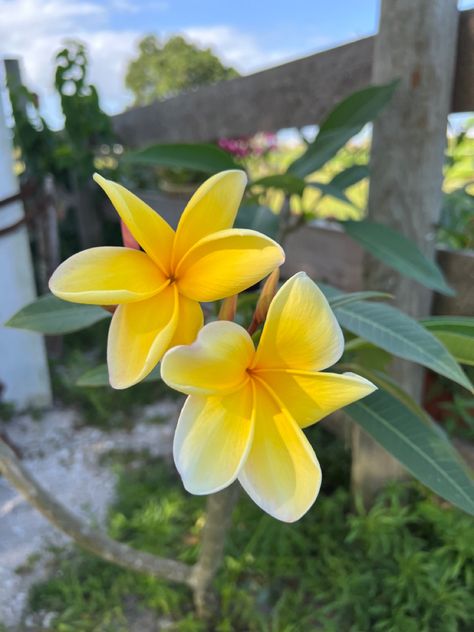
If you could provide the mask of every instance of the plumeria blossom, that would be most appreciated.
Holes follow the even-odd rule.
[[[340,359],[344,345],[342,331],[322,291],[301,271],[284,284],[271,302],[257,349],[248,332],[236,323],[223,321],[212,322],[203,327],[193,345],[175,347],[165,354],[161,367],[162,378],[170,387],[189,395],[180,414],[174,441],[174,459],[186,489],[193,494],[208,494],[219,491],[238,479],[248,494],[265,511],[281,521],[292,522],[300,518],[315,502],[321,483],[321,470],[315,454],[302,430],[338,409],[371,393],[376,387],[366,379],[351,373],[338,374],[322,372]]]
[[[160,360],[166,350],[174,345],[192,343],[203,323],[203,314],[199,302],[212,301],[233,295],[255,284],[284,261],[284,253],[277,243],[256,231],[231,229],[246,185],[246,176],[242,171],[230,170],[211,177],[195,192],[182,214],[176,232],[150,207],[124,187],[97,174],[93,177],[107,194],[133,238],[143,249],[119,247],[96,247],[77,253],[61,264],[50,279],[50,290],[59,298],[73,302],[106,306],[118,305],[113,315],[109,331],[107,356],[110,384],[117,389],[126,388],[145,378]]]

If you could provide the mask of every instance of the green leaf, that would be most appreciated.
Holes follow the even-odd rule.
[[[440,342],[446,347],[459,363],[466,365],[474,366],[474,337],[445,331],[435,330],[432,332]]]
[[[374,302],[356,302],[335,309],[336,316],[341,325],[354,334],[397,356],[422,365],[456,382],[472,392],[472,385],[460,366],[449,352],[434,335],[413,319],[393,306]],[[341,294],[338,290],[324,284],[318,284],[329,299]]]
[[[388,293],[373,291],[362,291],[350,293],[342,294],[328,299],[330,306],[334,309],[350,303],[366,300],[375,299],[393,299],[393,295]]]
[[[6,322],[4,326],[34,331],[48,335],[56,335],[65,334],[80,330],[111,316],[109,312],[98,306],[84,305],[63,301],[51,294],[47,294],[40,297],[17,312]]]
[[[141,150],[126,153],[122,160],[134,164],[175,168],[185,168],[212,174],[229,169],[241,169],[229,153],[212,144],[193,144],[178,143],[174,144],[156,144]]]
[[[391,395],[399,400],[425,423],[435,426],[439,430],[429,415],[393,378],[383,371],[376,369],[357,363],[349,363],[343,362],[339,367],[341,370],[353,372],[366,378]]]
[[[268,207],[260,205],[245,204],[240,207],[234,224],[235,228],[242,228],[251,229],[262,233],[274,239],[277,237],[279,228],[279,216],[271,211]]]
[[[474,317],[450,316],[431,316],[418,320],[422,325],[431,331],[443,331],[457,333],[463,335],[474,337]]]
[[[102,363],[101,365],[89,370],[80,376],[76,382],[77,386],[86,387],[97,387],[110,386],[109,381],[107,365]],[[142,381],[146,382],[159,381],[161,378],[159,366],[158,366]]]
[[[304,154],[294,161],[288,168],[288,172],[300,177],[304,177],[319,169],[343,147],[351,137],[361,131],[364,126],[375,118],[391,98],[398,82],[377,86],[370,86],[354,93],[339,103],[323,122],[315,139],[308,147]]]
[[[467,365],[474,366],[474,318],[470,317],[442,316],[437,317],[433,317],[422,319],[419,322],[436,336],[446,347],[456,359],[459,363]]]
[[[359,221],[343,221],[342,225],[346,233],[355,240],[372,255],[384,263],[406,276],[414,279],[423,285],[444,294],[452,296],[456,293],[447,284],[440,269],[435,262],[431,261],[424,256],[415,243],[396,231],[381,224],[366,220]]]
[[[308,182],[308,185],[319,190],[322,194],[322,196],[330,196],[348,204],[352,205],[352,203],[343,191],[339,188],[334,186],[330,183]]]
[[[275,188],[280,189],[290,195],[293,194],[302,195],[307,183],[301,178],[299,178],[290,174],[278,174],[261,178],[252,182],[251,185],[260,186],[266,188]]]
[[[350,187],[369,176],[369,170],[367,165],[352,165],[334,176],[330,182],[331,185],[341,190],[344,190]]]
[[[403,464],[410,473],[440,496],[472,515],[474,514],[474,485],[464,465],[447,439],[432,426],[425,423],[411,410],[399,400],[383,390],[379,390],[360,401],[347,407],[346,412],[368,433]]]

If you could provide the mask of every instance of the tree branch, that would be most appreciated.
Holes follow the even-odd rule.
[[[147,573],[157,578],[179,583],[192,585],[191,581],[192,567],[177,561],[138,551],[124,544],[115,541],[86,524],[53,498],[30,474],[16,456],[9,446],[0,437],[0,471],[16,490],[22,494],[28,502],[44,515],[47,520],[70,537],[80,546],[92,552],[102,559],[116,564],[127,569],[143,573]]]

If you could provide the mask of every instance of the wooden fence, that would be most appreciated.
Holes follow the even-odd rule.
[[[255,134],[260,131],[276,131],[280,129],[318,124],[338,101],[371,82],[374,37],[369,37],[257,73],[203,88],[143,107],[135,108],[113,117],[113,127],[125,146],[134,147],[160,142],[196,142],[211,141],[221,137],[235,137]],[[460,12],[456,71],[451,112],[474,111],[474,9]]]

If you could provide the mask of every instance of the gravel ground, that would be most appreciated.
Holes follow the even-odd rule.
[[[100,462],[100,457],[111,450],[148,450],[156,456],[170,454],[174,426],[179,405],[173,401],[164,401],[145,408],[141,416],[145,420],[158,416],[170,420],[162,424],[138,423],[130,432],[122,431],[105,432],[90,426],[78,426],[77,414],[69,410],[54,410],[46,414],[38,421],[27,415],[22,415],[5,424],[4,430],[12,443],[21,450],[23,463],[55,498],[83,518],[96,524],[103,524],[108,506],[113,499],[116,480],[111,470]],[[9,630],[16,630],[23,618],[29,587],[45,575],[47,564],[47,550],[49,546],[63,546],[70,540],[53,527],[12,488],[6,480],[0,477],[0,622]],[[41,553],[40,561],[28,572],[16,573],[18,568],[32,566],[29,561]],[[22,627],[32,628],[37,626],[25,619]]]

